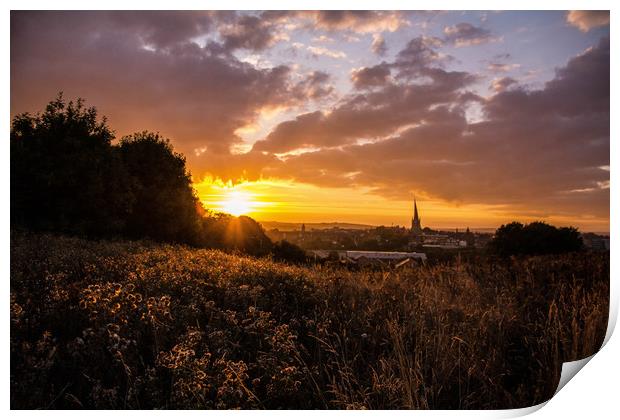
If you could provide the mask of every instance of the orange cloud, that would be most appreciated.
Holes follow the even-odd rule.
[[[600,10],[586,11],[581,11],[576,10],[572,11],[569,11],[566,16],[566,21],[571,25],[576,27],[583,32],[589,32],[591,29],[609,25],[610,21],[610,15],[609,11]]]

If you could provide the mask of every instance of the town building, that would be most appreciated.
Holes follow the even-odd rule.
[[[411,225],[411,231],[412,235],[419,236],[423,234],[423,232],[421,224],[421,220],[418,213],[417,202],[414,196],[414,212]]]
[[[417,206],[417,200],[414,196],[413,211],[410,226],[380,226],[364,228],[350,228],[344,223],[342,227],[335,223],[329,228],[316,228],[309,224],[301,224],[289,231],[273,229],[266,232],[273,242],[285,240],[299,246],[305,250],[322,250],[317,254],[313,251],[313,255],[318,259],[324,259],[332,252],[362,251],[379,253],[384,252],[422,252],[426,250],[431,253],[433,248],[449,250],[458,250],[468,248],[483,248],[492,237],[491,233],[474,232],[469,229],[435,230],[428,227],[423,227],[421,221],[421,208]],[[368,254],[365,259],[371,258]],[[374,257],[379,258],[378,253]]]

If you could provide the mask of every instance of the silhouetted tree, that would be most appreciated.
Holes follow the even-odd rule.
[[[533,222],[527,225],[516,222],[514,222],[501,226],[496,232],[494,237],[489,243],[489,247],[491,251],[501,256],[520,255],[531,255],[556,254],[577,251],[583,248],[583,243],[578,230],[572,227],[567,227],[557,228],[546,223],[542,222]]]
[[[304,263],[307,259],[305,251],[300,247],[285,240],[282,241],[275,243],[272,250],[274,259],[279,261],[283,261],[295,263]]]
[[[265,255],[271,251],[272,244],[259,224],[250,218],[207,214],[195,195],[184,156],[174,151],[169,141],[158,134],[145,131],[121,138],[119,145],[111,145],[115,134],[107,125],[105,118],[98,120],[96,108],[84,108],[82,99],[68,102],[59,94],[40,115],[20,114],[13,118],[11,130],[11,225],[36,230],[44,230],[103,236],[110,235],[142,238],[235,250],[256,255]]]
[[[85,108],[82,100],[66,102],[61,94],[49,103],[43,113],[33,115],[26,113],[15,116],[12,121],[10,137],[11,141],[11,223],[37,230],[53,230],[74,233],[96,234],[120,232],[124,227],[124,218],[133,201],[129,188],[124,182],[124,174],[121,163],[110,144],[114,136],[105,119],[99,120],[95,107]]]
[[[198,230],[200,226],[199,215],[197,211],[198,201],[193,189],[190,175],[185,166],[185,157],[173,151],[169,141],[157,134],[144,131],[121,138],[119,146],[120,155],[129,179],[135,202],[127,218],[127,234],[134,237],[147,237],[159,240],[199,244]]]

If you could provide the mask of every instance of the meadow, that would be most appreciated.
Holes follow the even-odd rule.
[[[14,231],[11,235],[11,408],[244,409],[490,409],[528,407],[551,398],[557,385],[562,362],[588,357],[600,348],[607,328],[610,271],[608,253],[576,253],[568,255],[456,261],[394,270],[355,271],[338,267],[290,265],[218,251],[140,241],[98,241]]]

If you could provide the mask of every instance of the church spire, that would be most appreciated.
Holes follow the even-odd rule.
[[[417,202],[415,196],[414,197],[414,214],[413,216],[411,230],[415,233],[421,233],[422,230],[421,225],[421,220],[418,213]]]

